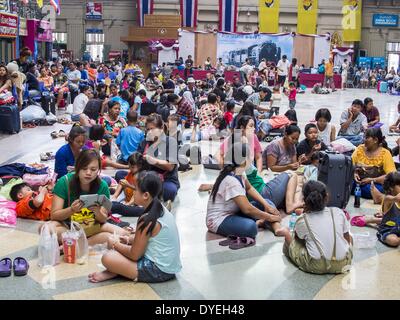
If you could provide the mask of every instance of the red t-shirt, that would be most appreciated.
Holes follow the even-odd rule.
[[[227,112],[229,111],[225,112],[224,116],[225,122],[226,120],[227,125],[230,125],[233,120],[233,116],[234,116],[232,112]]]

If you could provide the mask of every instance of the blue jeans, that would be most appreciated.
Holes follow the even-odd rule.
[[[233,235],[241,237],[246,237],[255,238],[257,234],[258,230],[255,220],[243,214],[239,213],[240,214],[231,215],[225,218],[217,230],[217,234],[225,236]]]
[[[248,216],[247,216],[240,212],[240,213],[226,217],[217,230],[217,234],[225,236],[233,235],[241,237],[246,237],[255,238],[258,232],[258,228],[256,224],[256,220]],[[255,201],[252,201],[251,204],[257,208],[264,211],[264,207],[259,203]],[[276,207],[272,201],[265,199],[271,206]],[[270,227],[269,222],[266,227]]]
[[[71,115],[71,120],[74,122],[79,122],[80,120],[80,115]]]
[[[339,138],[343,138],[345,139],[352,143],[353,145],[357,147],[358,146],[364,142],[364,138],[363,135],[347,135],[345,136],[338,136],[338,140]]]
[[[168,201],[169,200],[174,201],[178,191],[178,187],[175,183],[168,181],[164,181],[163,186],[163,199],[164,201]]]
[[[285,202],[287,186],[290,179],[289,173],[282,173],[266,184],[261,193],[261,196],[265,199],[270,200],[278,208],[285,208]]]
[[[372,199],[371,188],[371,184],[360,185],[361,193],[361,197],[365,199]],[[382,193],[384,193],[383,187],[381,184],[375,183],[375,187]],[[354,195],[354,190],[355,192],[356,185],[355,181],[353,181],[352,191],[352,195]]]

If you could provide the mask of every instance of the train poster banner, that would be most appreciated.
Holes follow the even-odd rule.
[[[293,46],[293,38],[291,34],[278,35],[258,34],[229,34],[219,33],[217,40],[217,57],[222,58],[224,63],[241,67],[247,57],[249,58],[252,65],[258,66],[261,60],[264,58],[269,62],[277,64],[284,54],[291,62]]]

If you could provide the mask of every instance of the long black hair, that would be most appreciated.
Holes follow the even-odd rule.
[[[73,194],[78,197],[80,196],[82,192],[81,185],[79,177],[79,171],[87,167],[92,161],[96,161],[98,163],[99,171],[101,168],[101,159],[98,151],[94,149],[85,150],[80,153],[76,161],[75,166],[75,173],[69,184],[70,192],[73,191]],[[101,184],[101,180],[98,175],[90,184],[90,189],[89,194],[96,194],[98,191]]]
[[[138,229],[142,232],[148,226],[149,226],[147,234],[151,234],[155,227],[158,219],[164,215],[164,209],[162,204],[160,198],[162,191],[162,183],[159,175],[154,172],[150,171],[142,171],[137,174],[137,186],[141,193],[148,192],[152,198],[151,203],[145,208],[144,213],[138,220]]]
[[[304,197],[305,207],[305,212],[314,212],[321,211],[325,208],[327,203],[328,197],[327,187],[322,182],[316,181],[311,180],[306,183],[303,188],[302,192]]]
[[[211,195],[213,202],[214,202],[219,189],[220,185],[225,178],[227,176],[234,172],[234,170],[242,165],[246,159],[249,154],[249,147],[247,144],[239,143],[233,143],[235,144],[230,143],[228,149],[225,154],[224,159],[224,166],[216,180],[212,190]]]
[[[391,149],[388,146],[386,139],[382,132],[380,128],[368,128],[365,132],[365,138],[372,138],[377,139],[378,143],[378,145],[390,151],[391,153]]]
[[[251,120],[253,120],[254,123],[254,119],[251,116],[247,115],[240,117],[237,122],[236,125],[235,129],[241,129],[242,126],[245,129],[250,121]],[[255,126],[255,123],[254,124]]]
[[[70,131],[66,139],[69,142],[67,143],[72,143],[78,136],[83,135],[87,136],[87,132],[84,127],[82,127],[79,125],[73,125],[73,126]]]
[[[142,171],[150,170],[150,166],[146,160],[145,159],[142,153],[138,152],[135,152],[131,154],[128,159],[128,165],[131,167],[136,166],[139,168],[139,172]]]

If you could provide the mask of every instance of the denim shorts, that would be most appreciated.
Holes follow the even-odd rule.
[[[263,120],[259,122],[261,123],[260,124],[259,126],[261,131],[266,135],[268,135],[269,132],[273,129],[271,124],[270,124],[269,120]]]
[[[137,265],[138,272],[138,276],[136,280],[137,282],[152,283],[164,282],[172,279],[175,278],[175,274],[168,274],[162,271],[157,267],[155,263],[145,257],[142,257],[142,258],[138,260]]]

